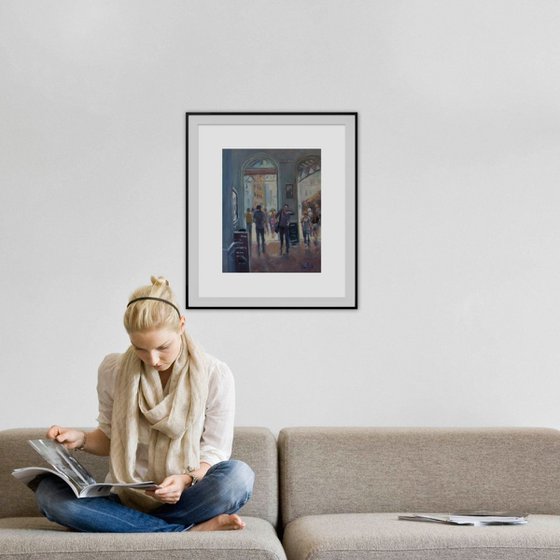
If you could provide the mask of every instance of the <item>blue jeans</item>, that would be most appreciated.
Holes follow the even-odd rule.
[[[236,512],[251,498],[254,480],[254,473],[245,463],[235,460],[221,462],[211,467],[203,478],[196,485],[186,489],[177,504],[163,504],[148,514],[123,505],[117,495],[113,494],[107,497],[89,498],[77,498],[65,482],[55,475],[47,475],[39,483],[36,489],[36,498],[40,511],[50,520],[77,531],[86,532],[110,532],[117,533],[150,532],[178,532],[188,530],[194,525],[224,513],[229,514]]]

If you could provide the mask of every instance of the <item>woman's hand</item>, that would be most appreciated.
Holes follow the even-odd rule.
[[[54,440],[64,445],[68,449],[75,449],[81,447],[85,444],[86,435],[83,431],[61,427],[57,425],[52,425],[46,434],[48,439]]]
[[[159,488],[154,491],[146,491],[146,493],[160,502],[165,503],[174,504],[178,502],[185,488],[190,485],[192,478],[188,475],[171,475],[166,478],[159,484]]]

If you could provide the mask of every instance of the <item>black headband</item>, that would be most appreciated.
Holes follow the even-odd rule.
[[[139,301],[144,300],[151,300],[163,302],[173,307],[176,311],[180,319],[181,315],[180,310],[171,302],[165,299],[156,297],[146,296],[142,297],[136,298],[132,300],[127,304],[127,308],[132,304]]]

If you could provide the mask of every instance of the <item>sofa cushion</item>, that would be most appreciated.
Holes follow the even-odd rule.
[[[525,428],[474,428],[468,429],[424,428],[287,428],[280,432],[279,441],[282,515],[284,525],[301,516],[318,514],[411,511],[453,511],[466,510],[525,511],[529,513],[560,514],[560,431],[551,429]]]
[[[397,513],[375,514],[344,514],[309,516],[301,517],[290,523],[285,529],[284,544],[288,560],[464,560],[557,560],[560,556],[560,516],[530,515],[528,525],[516,526],[469,527],[397,520]]]
[[[40,517],[0,518],[0,560],[21,560],[25,558],[36,560],[69,560],[76,557],[82,560],[169,560],[189,558],[191,560],[285,560],[285,555],[274,529],[269,522],[258,518],[244,517],[246,528],[240,531],[117,534],[111,533],[81,533],[69,531]]]

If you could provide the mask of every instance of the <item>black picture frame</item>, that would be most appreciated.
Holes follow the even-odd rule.
[[[187,112],[186,120],[186,307],[192,309],[358,309],[358,112]],[[249,212],[254,215],[256,207],[272,201],[279,207],[287,203],[292,213],[289,242],[287,235],[283,237],[292,249],[291,254],[275,255],[285,260],[274,259],[264,248],[277,248],[267,223],[268,244],[257,246]],[[313,225],[314,247],[303,228],[307,212],[319,227],[319,237]],[[237,221],[227,222],[233,214],[232,199],[239,205]],[[317,244],[321,252],[317,267]],[[296,244],[301,243],[300,251],[296,253]],[[263,269],[264,256],[268,267]]]

